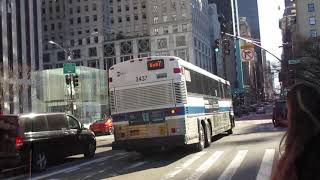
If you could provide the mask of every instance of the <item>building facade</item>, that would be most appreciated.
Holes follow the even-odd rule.
[[[319,36],[320,30],[320,22],[319,24],[320,16],[320,1],[307,1],[297,0],[295,1],[295,5],[297,16],[296,15],[297,28],[297,32],[301,37],[306,39],[311,37],[313,38]]]
[[[64,48],[72,51],[72,61],[79,65],[83,65],[91,67],[103,69],[105,63],[103,58],[104,52],[103,46],[104,40],[108,31],[107,28],[108,24],[104,22],[108,15],[107,11],[108,7],[106,1],[102,0],[55,0],[42,0],[42,7],[41,11],[42,17],[42,21],[43,55],[44,69],[61,68],[67,59],[66,54],[63,49],[52,43],[50,45],[49,41],[52,41],[58,44]]]
[[[110,38],[106,43],[104,47],[105,51],[105,57],[107,64],[107,69],[114,64],[134,58],[144,57],[152,55],[171,55],[177,56],[213,73],[212,62],[212,55],[209,36],[209,28],[207,25],[209,21],[207,0],[179,0],[175,1],[165,0],[131,0],[123,1],[119,0],[115,1],[109,0],[109,5],[111,32]]]
[[[42,57],[41,16],[41,0],[0,0],[0,9],[1,13],[0,20],[1,21],[0,26],[0,74],[1,72],[0,81],[0,106],[2,113],[11,114],[23,113],[31,111],[32,105],[31,73],[34,71],[43,69]]]

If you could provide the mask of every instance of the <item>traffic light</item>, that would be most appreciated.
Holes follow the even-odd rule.
[[[69,74],[65,75],[65,80],[67,85],[70,85],[71,83],[71,76],[72,75]]]
[[[219,52],[220,44],[220,40],[218,39],[215,40],[214,49],[217,54]]]
[[[73,83],[74,87],[78,87],[79,85],[79,78],[78,74],[75,74],[73,77]]]

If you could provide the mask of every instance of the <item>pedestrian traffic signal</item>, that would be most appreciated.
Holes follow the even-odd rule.
[[[219,52],[220,44],[220,40],[218,39],[215,40],[214,49],[217,54]]]
[[[73,83],[74,87],[78,87],[79,85],[79,78],[78,74],[75,74],[73,77]]]
[[[65,75],[65,80],[67,85],[70,85],[71,83],[71,76],[72,75],[69,74]]]

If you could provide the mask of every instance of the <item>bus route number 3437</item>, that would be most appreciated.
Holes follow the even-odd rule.
[[[143,75],[145,76],[140,76],[136,77],[136,82],[146,81],[147,79],[147,75]]]

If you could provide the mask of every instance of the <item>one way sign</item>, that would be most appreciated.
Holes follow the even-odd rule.
[[[243,61],[253,61],[254,59],[254,50],[252,49],[241,49],[241,56]]]

